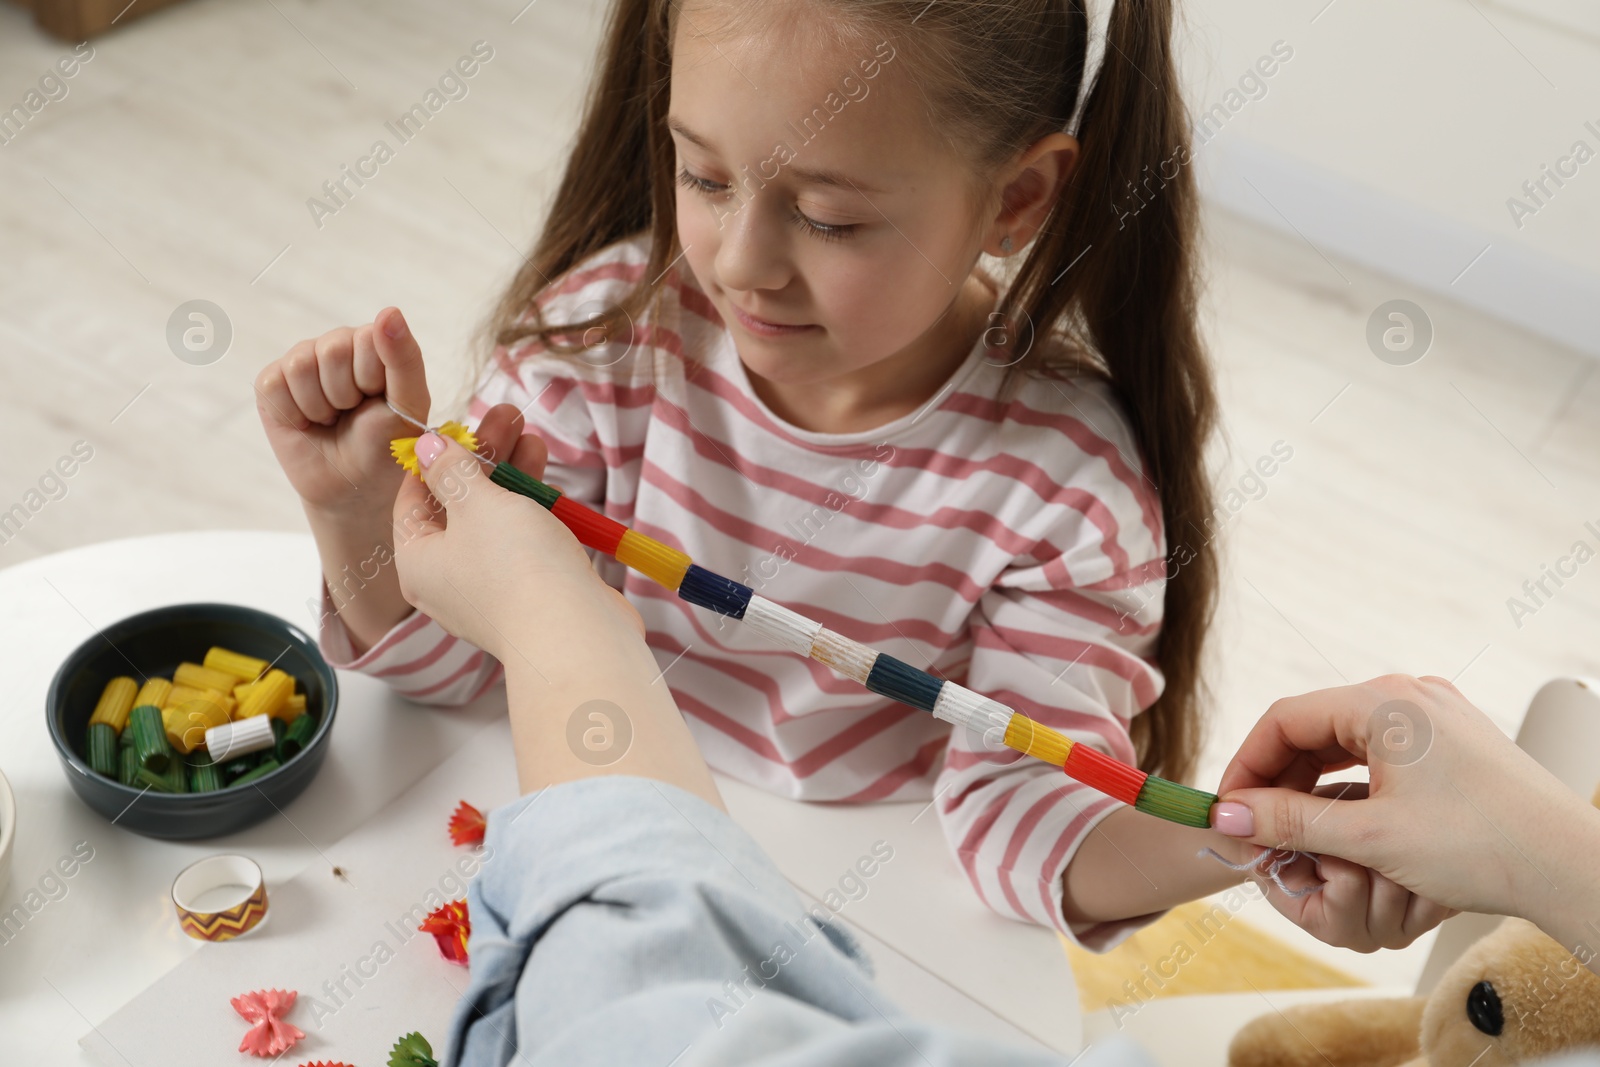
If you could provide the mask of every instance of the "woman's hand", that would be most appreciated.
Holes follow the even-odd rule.
[[[644,625],[635,607],[597,576],[584,549],[562,523],[542,507],[491,482],[488,469],[457,443],[428,433],[416,443],[427,486],[407,477],[395,502],[396,561],[405,597],[451,632],[497,657],[504,667],[519,781],[526,792],[582,777],[619,773],[651,778],[678,786],[721,808],[721,798],[644,637]],[[600,719],[609,726],[606,746],[589,747],[583,732]]]
[[[551,648],[563,645],[568,622],[591,619],[595,609],[618,614],[642,635],[638,611],[597,576],[583,547],[565,526],[537,503],[492,483],[489,467],[455,442],[431,433],[420,436],[415,447],[426,483],[407,476],[394,502],[395,556],[404,599],[452,633],[510,665],[518,660],[539,671]],[[524,436],[515,447],[516,466],[535,477],[542,475],[545,451],[536,437]]]
[[[1595,858],[1600,836],[1600,815],[1514,744],[1446,680],[1389,675],[1369,682],[1277,701],[1251,731],[1222,778],[1213,822],[1218,829],[1260,844],[1318,853],[1329,888],[1302,900],[1303,905],[1330,892],[1348,892],[1356,899],[1365,880],[1374,911],[1393,916],[1399,912],[1401,888],[1453,909],[1523,916],[1541,924],[1566,922],[1552,911],[1564,899],[1600,900]],[[1324,798],[1310,792],[1322,774],[1359,764],[1370,767],[1370,785]]]
[[[1322,888],[1297,897],[1282,892],[1264,873],[1273,859],[1286,858],[1288,854],[1274,852],[1255,874],[1267,899],[1278,912],[1324,943],[1365,953],[1383,949],[1403,948],[1456,912],[1415,893],[1373,869],[1333,855],[1301,856],[1279,870],[1279,878],[1290,888],[1298,891],[1322,882]],[[1366,784],[1341,784],[1318,787],[1305,799],[1322,807],[1335,797],[1347,802],[1366,796]],[[1269,844],[1258,837],[1255,844],[1246,846],[1254,856],[1262,851],[1256,846]]]

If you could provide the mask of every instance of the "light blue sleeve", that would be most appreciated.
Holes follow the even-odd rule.
[[[469,985],[453,1017],[445,1067],[618,1065],[796,1067],[956,1067],[960,1065],[1063,1065],[1066,1061],[1045,1051],[1010,1047],[912,1019],[876,990],[866,957],[840,927],[812,917],[760,847],[724,813],[681,789],[642,777],[602,776],[553,786],[489,813],[486,842],[493,854],[468,890],[471,924]],[[1149,1061],[1130,1046],[1104,1045],[1077,1060],[1079,1067],[1148,1067]]]

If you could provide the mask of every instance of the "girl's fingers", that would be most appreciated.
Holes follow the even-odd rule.
[[[1402,927],[1408,943],[1459,913],[1456,909],[1446,907],[1420,896],[1413,894],[1408,904],[1407,911]]]
[[[1319,858],[1320,874],[1326,885],[1313,896],[1321,897],[1320,904],[1327,927],[1327,935],[1321,939],[1364,953],[1374,951],[1376,947],[1367,924],[1371,886],[1368,868],[1329,856]]]
[[[289,389],[284,373],[285,358],[268,365],[257,377],[254,386],[258,410],[265,419],[277,424],[303,431],[311,425],[310,421],[298,407]],[[301,342],[307,345],[311,342]]]
[[[385,390],[387,398],[398,408],[414,419],[426,422],[431,401],[420,347],[399,309],[391,307],[381,310],[375,320],[372,336],[385,372]]]
[[[355,381],[354,374],[353,329],[346,327],[328,333],[319,338],[316,345],[318,375],[323,394],[334,408],[340,411],[347,411],[359,405],[365,398]]]
[[[352,374],[357,387],[365,396],[383,396],[385,389],[385,372],[373,335],[376,326],[370,323],[357,328],[353,338],[353,353]]]
[[[1377,872],[1369,872],[1370,888],[1366,921],[1367,928],[1378,947],[1389,949],[1403,948],[1411,940],[1405,936],[1405,922],[1412,895],[1409,891]]]
[[[337,418],[337,411],[324,395],[318,368],[318,358],[314,344],[308,348],[297,347],[282,360],[284,377],[295,403],[306,418],[314,423],[329,425]]]
[[[534,433],[522,432],[512,447],[511,462],[516,467],[534,478],[543,479],[548,457],[548,449],[543,439]]]
[[[512,404],[497,404],[487,411],[474,432],[479,441],[478,453],[496,462],[502,461],[509,457],[513,445],[523,426],[523,417]]]

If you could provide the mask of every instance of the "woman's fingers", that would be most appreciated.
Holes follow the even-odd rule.
[[[1363,686],[1345,686],[1277,700],[1250,731],[1222,776],[1219,792],[1270,785],[1289,768],[1310,758],[1323,766],[1364,761],[1367,750],[1365,732],[1374,702]]]
[[[1276,848],[1342,856],[1367,865],[1375,865],[1382,839],[1373,827],[1369,801],[1358,799],[1335,799],[1295,790],[1269,788],[1232,790],[1213,808],[1213,824],[1220,832]]]
[[[432,535],[443,532],[446,528],[445,513],[433,499],[426,485],[418,478],[406,474],[397,493],[393,513],[394,541],[397,555],[405,546]]]
[[[481,460],[454,440],[430,432],[419,437],[416,442],[416,452],[428,490],[436,501],[448,512],[470,513],[481,505],[488,493],[505,492],[491,482]]]

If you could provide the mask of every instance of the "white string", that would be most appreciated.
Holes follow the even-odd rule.
[[[433,428],[425,424],[412,416],[401,410],[389,399],[385,397],[386,406],[396,415],[405,421],[416,427],[424,433],[430,432],[434,432]]]
[[[429,426],[398,408],[391,400],[385,397],[386,406],[399,418],[417,428],[424,433],[438,433],[437,428]],[[483,465],[493,469],[496,465],[492,460],[478,453],[468,451]]]
[[[1310,857],[1309,853],[1287,850],[1283,856],[1272,861],[1266,872],[1277,888],[1289,897],[1298,898],[1323,889],[1326,883],[1320,882],[1298,890],[1292,890],[1284,883],[1281,871],[1301,857]],[[1196,855],[1203,856],[1208,855],[1234,871],[1250,871],[1256,869],[1272,854],[1281,850],[1265,847],[1253,859],[1237,864],[1233,863],[1212,848],[1205,848]]]
[[[1079,93],[1073,112],[1063,130],[1069,135],[1077,138],[1085,108],[1104,60],[1109,22],[1113,0],[1095,0],[1086,3],[1088,33],[1085,58]]]

